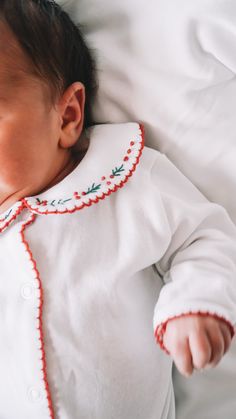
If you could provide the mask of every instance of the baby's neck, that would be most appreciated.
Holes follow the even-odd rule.
[[[88,148],[89,141],[86,139],[80,147],[76,149],[70,154],[70,158],[65,161],[65,163],[61,169],[51,181],[46,185],[38,190],[34,190],[30,195],[25,189],[19,190],[14,191],[10,193],[7,191],[0,191],[0,214],[8,210],[14,204],[27,196],[31,196],[39,194],[49,189],[60,182],[73,171],[83,158]]]
[[[65,167],[63,167],[61,171],[57,174],[55,178],[48,183],[46,187],[37,192],[37,194],[44,192],[60,182],[61,181],[72,172],[79,163],[79,162],[76,157],[72,155],[72,157],[67,163]]]
[[[52,187],[58,183],[62,180],[73,171],[76,166],[77,166],[78,162],[73,159],[70,159],[62,169],[43,189],[37,190],[32,193],[32,195],[40,194],[41,193]],[[23,188],[22,190],[16,191],[9,194],[7,192],[0,194],[0,214],[6,211],[13,205],[18,201],[22,199],[26,196],[25,191]]]

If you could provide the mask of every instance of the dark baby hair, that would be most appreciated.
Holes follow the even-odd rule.
[[[96,89],[95,66],[94,61],[88,48],[85,43],[80,30],[72,21],[66,12],[53,0],[0,0],[0,19],[6,22],[12,31],[21,46],[32,62],[37,75],[49,83],[54,100],[57,94],[61,94],[69,86],[78,80],[84,84],[86,93],[85,116],[85,127],[92,125],[91,105]]]

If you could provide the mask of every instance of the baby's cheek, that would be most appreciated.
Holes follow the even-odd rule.
[[[22,134],[21,130],[11,124],[6,124],[0,122],[0,178],[1,186],[6,188],[7,184],[9,186],[13,186],[17,187],[21,182],[21,177],[25,176],[25,172],[28,170],[27,157],[28,152],[27,147],[27,141],[26,136]]]

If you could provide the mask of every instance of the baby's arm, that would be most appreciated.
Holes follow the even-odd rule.
[[[156,184],[162,208],[160,220],[169,238],[168,243],[163,256],[156,266],[165,284],[161,291],[155,310],[154,321],[154,328],[156,337],[161,347],[170,353],[180,371],[185,374],[191,374],[193,368],[200,369],[206,366],[215,366],[229,347],[234,331],[234,327],[236,320],[236,230],[225,210],[218,205],[209,203],[195,187],[163,156],[159,156],[152,169],[152,185]]]

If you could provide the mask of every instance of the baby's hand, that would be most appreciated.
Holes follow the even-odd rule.
[[[194,368],[198,370],[208,367],[212,367],[216,366],[228,349],[232,339],[230,328],[225,321],[221,320],[209,315],[193,315],[189,315],[170,320],[167,324],[163,342],[165,347],[169,352],[173,359],[178,369],[183,375],[188,376],[192,374]]]

